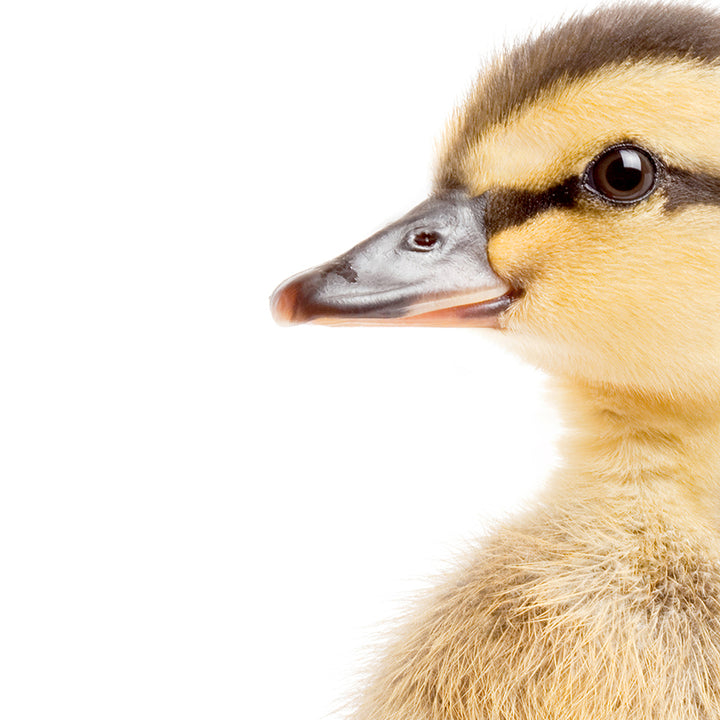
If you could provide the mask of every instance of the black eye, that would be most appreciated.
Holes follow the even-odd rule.
[[[613,202],[622,203],[634,203],[646,197],[655,187],[656,175],[656,166],[650,155],[639,147],[623,146],[609,149],[593,161],[586,172],[586,182],[590,189]]]
[[[433,231],[417,231],[410,234],[406,241],[407,245],[411,250],[425,252],[433,249],[440,243],[440,235]]]

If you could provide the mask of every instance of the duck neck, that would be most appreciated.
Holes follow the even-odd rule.
[[[572,384],[561,381],[561,399],[569,431],[562,447],[566,463],[557,481],[566,482],[584,494],[613,491],[654,498],[663,503],[682,504],[720,529],[720,403],[706,400],[701,402],[646,395],[606,386]]]

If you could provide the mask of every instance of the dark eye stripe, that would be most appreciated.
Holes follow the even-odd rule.
[[[513,189],[499,189],[489,193],[485,214],[485,221],[488,237],[526,222],[542,212],[556,207],[567,208],[575,207],[582,191],[580,178],[572,177],[544,191],[536,192]],[[671,166],[664,168],[663,179],[658,188],[665,196],[664,211],[671,212],[691,204],[720,205],[720,176],[699,172],[694,172]]]
[[[708,173],[688,171],[677,167],[668,167],[665,191],[666,197],[665,210],[671,212],[681,207],[691,204],[703,204],[720,205],[720,177]]]
[[[580,180],[576,177],[572,177],[555,186],[543,191],[535,192],[512,189],[503,189],[491,192],[489,196],[486,208],[485,221],[488,237],[514,226],[520,225],[544,211],[554,207],[570,208],[575,206],[580,193]]]

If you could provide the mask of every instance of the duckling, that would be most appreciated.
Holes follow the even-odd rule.
[[[550,374],[569,429],[562,447],[564,460],[531,510],[503,524],[476,549],[411,614],[390,643],[358,700],[356,720],[402,720],[720,718],[720,161],[720,16],[702,7],[656,4],[614,6],[576,17],[515,47],[490,64],[449,126],[440,152],[433,194],[405,216],[335,260],[287,280],[273,293],[272,312],[280,323],[368,324],[491,327],[500,339]]]

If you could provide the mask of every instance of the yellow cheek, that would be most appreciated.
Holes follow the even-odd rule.
[[[499,275],[525,290],[525,296],[507,315],[507,328],[524,336],[534,337],[537,347],[545,348],[543,367],[565,362],[562,372],[584,372],[590,377],[615,379],[630,382],[639,377],[650,377],[660,372],[684,374],[714,363],[720,349],[720,282],[720,207],[694,205],[669,214],[663,210],[664,199],[659,195],[633,208],[552,210],[492,238],[488,250],[491,263]]]
[[[532,329],[542,323],[543,332],[554,335],[567,332],[567,326],[575,324],[570,316],[576,303],[576,295],[583,292],[582,288],[596,284],[600,273],[597,263],[592,260],[592,238],[588,237],[589,228],[573,213],[566,210],[550,210],[519,226],[506,230],[491,239],[488,250],[491,265],[497,273],[511,284],[524,290],[525,298],[514,310],[513,323],[525,330]]]
[[[582,249],[587,240],[584,236],[587,230],[572,211],[556,209],[544,212],[521,225],[506,230],[490,239],[488,251],[490,260],[493,267],[500,276],[523,287],[551,271],[559,271],[563,266],[574,265],[573,259]]]
[[[608,279],[603,291],[613,292],[612,279],[617,280],[616,286],[624,290],[665,277],[671,267],[677,267],[707,275],[699,266],[709,263],[714,266],[717,262],[712,237],[719,237],[720,207],[693,205],[670,213],[665,210],[665,198],[662,192],[656,192],[651,198],[631,207],[610,205],[582,199],[574,209],[556,208],[543,212],[521,225],[507,229],[490,239],[488,251],[491,262],[497,273],[509,281],[521,284],[549,279],[572,278],[574,285],[585,284],[587,293],[595,290],[593,284],[601,274]]]

